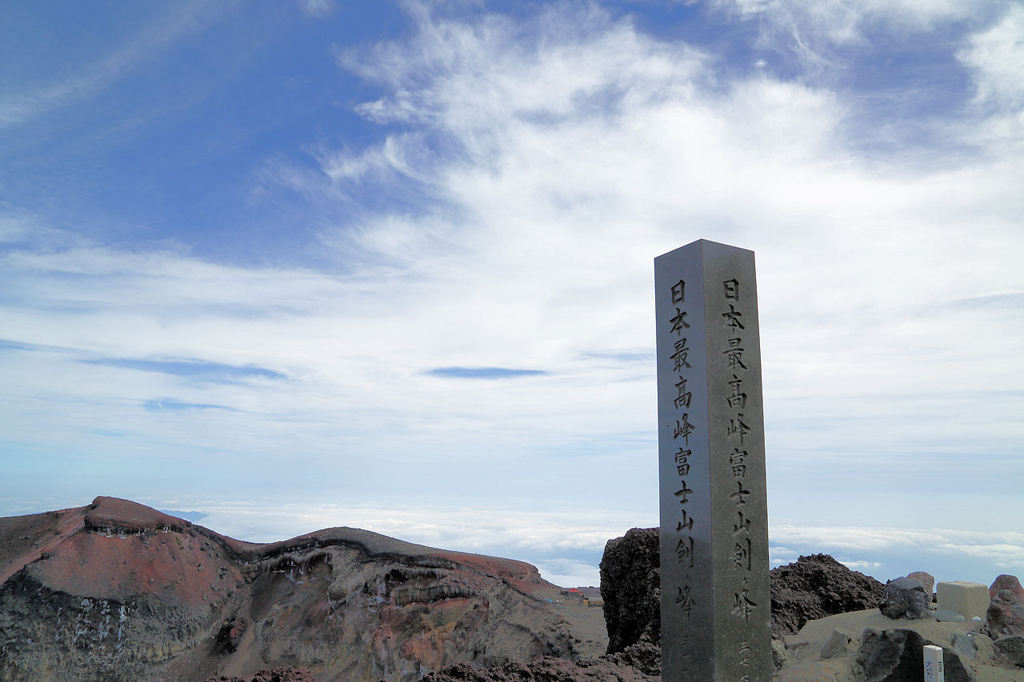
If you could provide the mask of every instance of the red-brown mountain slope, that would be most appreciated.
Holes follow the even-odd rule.
[[[558,588],[542,580],[536,568],[524,562],[428,548],[353,528],[331,528],[270,545],[241,542],[128,500],[100,497],[87,507],[0,519],[0,680],[204,680],[213,675],[242,675],[273,666],[303,666],[321,680],[415,680],[432,670],[459,663],[495,665],[549,655],[573,658],[598,654],[604,644],[597,635],[574,632],[573,604],[557,604]]]

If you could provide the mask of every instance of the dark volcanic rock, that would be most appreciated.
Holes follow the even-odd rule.
[[[601,589],[605,619],[609,638],[607,653],[611,654],[619,652],[636,643],[645,635],[654,644],[660,643],[660,587],[659,532],[657,528],[640,529],[635,528],[628,531],[625,536],[607,541],[600,565]]]
[[[924,678],[923,649],[925,644],[936,644],[922,638],[920,634],[910,629],[888,629],[881,632],[869,628],[864,631],[860,650],[855,661],[862,667],[865,682],[916,682]],[[943,664],[946,682],[971,682],[972,678],[956,654],[943,646]]]
[[[233,653],[237,650],[240,639],[248,627],[248,623],[244,617],[236,616],[231,618],[222,625],[215,638],[216,650],[220,653]]]
[[[661,652],[660,645],[653,642],[645,635],[637,642],[616,653],[605,655],[603,659],[619,665],[630,666],[648,675],[659,678],[661,674]]]
[[[923,660],[923,649],[924,643],[919,633],[906,629],[893,629],[880,632],[868,628],[864,633],[861,647],[856,660],[862,666],[866,682],[884,682],[900,680],[922,680],[924,673]]]
[[[1013,665],[1019,667],[1024,667],[1024,636],[1020,635],[1012,635],[998,639],[994,643],[994,648]]]
[[[211,677],[205,682],[319,682],[309,670],[297,668],[286,667],[261,670],[251,676],[221,676]]]
[[[601,587],[609,639],[608,654],[619,652],[647,637],[654,646],[660,645],[660,580],[658,528],[629,530],[624,537],[611,540],[607,543],[601,565]],[[875,579],[847,568],[828,554],[802,556],[794,563],[770,570],[772,636],[777,638],[796,633],[808,621],[840,613],[876,607],[882,598],[885,586]]]
[[[930,594],[926,594],[925,588],[918,579],[907,577],[901,577],[890,582],[885,586],[882,599],[879,605],[880,611],[889,618],[898,619],[917,619],[929,617],[930,613],[928,606],[931,600]]]
[[[772,632],[774,638],[796,633],[807,621],[841,613],[866,609],[877,606],[886,587],[880,582],[859,572],[852,571],[827,554],[817,554],[808,556],[802,556],[794,563],[771,570]]]
[[[648,675],[631,667],[617,664],[605,656],[596,660],[573,662],[562,658],[545,657],[526,663],[509,663],[500,667],[484,669],[465,664],[459,664],[429,674],[423,678],[422,682],[658,682],[661,677]]]

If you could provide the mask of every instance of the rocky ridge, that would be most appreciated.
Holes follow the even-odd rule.
[[[836,614],[861,610],[877,606],[882,600],[886,586],[874,578],[848,568],[825,553],[798,557],[797,562],[771,569],[772,636],[778,638],[797,633],[807,622]]]
[[[560,589],[541,580],[535,568],[522,562],[428,548],[357,529],[334,528],[267,545],[241,542],[124,499],[98,498],[87,507],[0,520],[0,680],[205,680],[209,682],[300,682],[342,680],[457,682],[599,682],[653,682],[660,678],[658,529],[636,529],[608,542],[600,567],[609,639],[598,638],[580,624],[597,610],[558,601]],[[999,576],[991,587],[987,618],[947,622],[929,610],[918,618],[886,616],[883,584],[848,569],[828,555],[812,555],[771,571],[773,649],[777,682],[921,679],[921,649],[926,643],[942,646],[948,680],[1019,680],[1024,664],[1024,590],[1014,576]],[[928,593],[917,574],[904,580],[916,592]]]
[[[270,544],[245,543],[127,500],[99,497],[89,506],[0,520],[0,680],[204,680],[221,676],[249,676],[276,666],[306,668],[317,680],[418,680],[429,671],[460,663],[489,667],[530,660],[547,655],[572,660],[599,653],[605,644],[576,636],[564,611],[552,605],[560,589],[542,580],[535,567],[522,562],[418,546],[359,529],[333,528]]]

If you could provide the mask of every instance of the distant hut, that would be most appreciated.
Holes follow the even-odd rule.
[[[582,596],[583,603],[588,606],[593,607],[602,607],[604,603],[602,595],[599,587],[590,586],[579,588]]]
[[[568,599],[581,602],[583,601],[583,594],[580,589],[576,588],[561,589],[561,594]]]

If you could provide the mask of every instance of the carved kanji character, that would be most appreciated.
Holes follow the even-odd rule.
[[[729,306],[729,311],[722,313],[722,317],[726,318],[728,327],[735,329],[745,329],[745,327],[739,318],[742,317],[742,313],[736,310],[734,305],[730,303]]]

